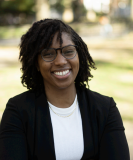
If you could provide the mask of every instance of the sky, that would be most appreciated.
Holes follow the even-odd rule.
[[[87,8],[85,9],[91,10],[98,11],[96,12],[101,12],[103,7],[105,9],[105,13],[107,9],[107,12],[109,7],[110,1],[111,0],[83,0],[84,6]]]

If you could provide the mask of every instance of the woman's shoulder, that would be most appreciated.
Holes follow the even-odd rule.
[[[35,94],[33,91],[27,91],[23,92],[12,97],[9,99],[16,100],[23,100],[29,98],[34,98]]]
[[[23,92],[10,98],[7,103],[8,104],[13,104],[17,106],[20,106],[26,104],[33,104],[35,99],[35,93],[32,91],[26,91],[24,92]]]
[[[112,97],[110,97],[107,95],[102,94],[98,92],[87,89],[87,91],[91,97],[101,100],[107,101]]]
[[[84,89],[86,90],[82,91],[87,95],[89,95],[87,96],[91,98],[92,99],[102,100],[101,101],[103,100],[106,101],[110,100],[111,97],[108,96],[95,91],[91,90],[87,88]]]
[[[19,113],[23,113],[23,111],[29,112],[29,109],[31,109],[35,107],[35,93],[31,91],[26,91],[24,92],[14,96],[9,99],[6,105],[6,109],[10,109],[13,108],[11,109],[21,112]]]
[[[109,110],[111,106],[116,106],[116,104],[113,98],[106,95],[104,95],[95,91],[93,91],[89,89],[85,89],[85,92],[84,90],[86,98],[88,99],[90,104],[93,104],[93,106],[96,110],[96,107],[98,109]]]

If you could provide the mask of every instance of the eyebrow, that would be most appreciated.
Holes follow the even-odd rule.
[[[64,48],[68,46],[77,46],[73,44],[69,44],[69,45],[63,47],[55,48],[44,48],[47,49],[56,49],[56,50]]]

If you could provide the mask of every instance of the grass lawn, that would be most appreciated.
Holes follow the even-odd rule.
[[[128,120],[133,121],[133,58],[132,60],[133,54],[133,49],[131,37],[133,37],[133,35],[127,38],[126,36],[122,39],[111,40],[107,40],[102,42],[96,42],[94,45],[94,42],[88,42],[88,45],[90,49],[90,53],[95,61],[96,62],[97,70],[93,70],[92,72],[94,76],[94,78],[89,82],[90,84],[90,89],[111,97],[113,97],[122,116],[123,120]]]
[[[28,29],[30,25],[23,25],[25,26],[20,26],[16,27],[12,26],[0,26],[0,39],[4,39],[15,38],[20,38],[20,36],[22,36],[25,32],[26,34],[26,32]]]
[[[89,83],[91,91],[92,90],[108,96],[113,97],[122,116],[122,119],[125,120],[133,121],[133,58],[132,60],[133,54],[133,44],[132,46],[133,38],[133,33],[125,36],[114,40],[95,40],[97,39],[92,40],[90,39],[85,41],[87,44],[91,55],[96,63],[97,70],[92,70],[92,75],[93,73],[94,77]],[[20,69],[21,65],[18,61],[18,55],[19,51],[17,47],[0,47],[0,118],[1,118],[7,102],[9,98],[14,96],[27,90],[21,85],[20,78],[21,74]]]

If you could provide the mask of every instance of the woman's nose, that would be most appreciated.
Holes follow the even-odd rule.
[[[65,57],[63,57],[62,53],[61,55],[61,50],[58,50],[57,53],[57,55],[54,61],[55,65],[63,65],[67,64],[67,61]]]

